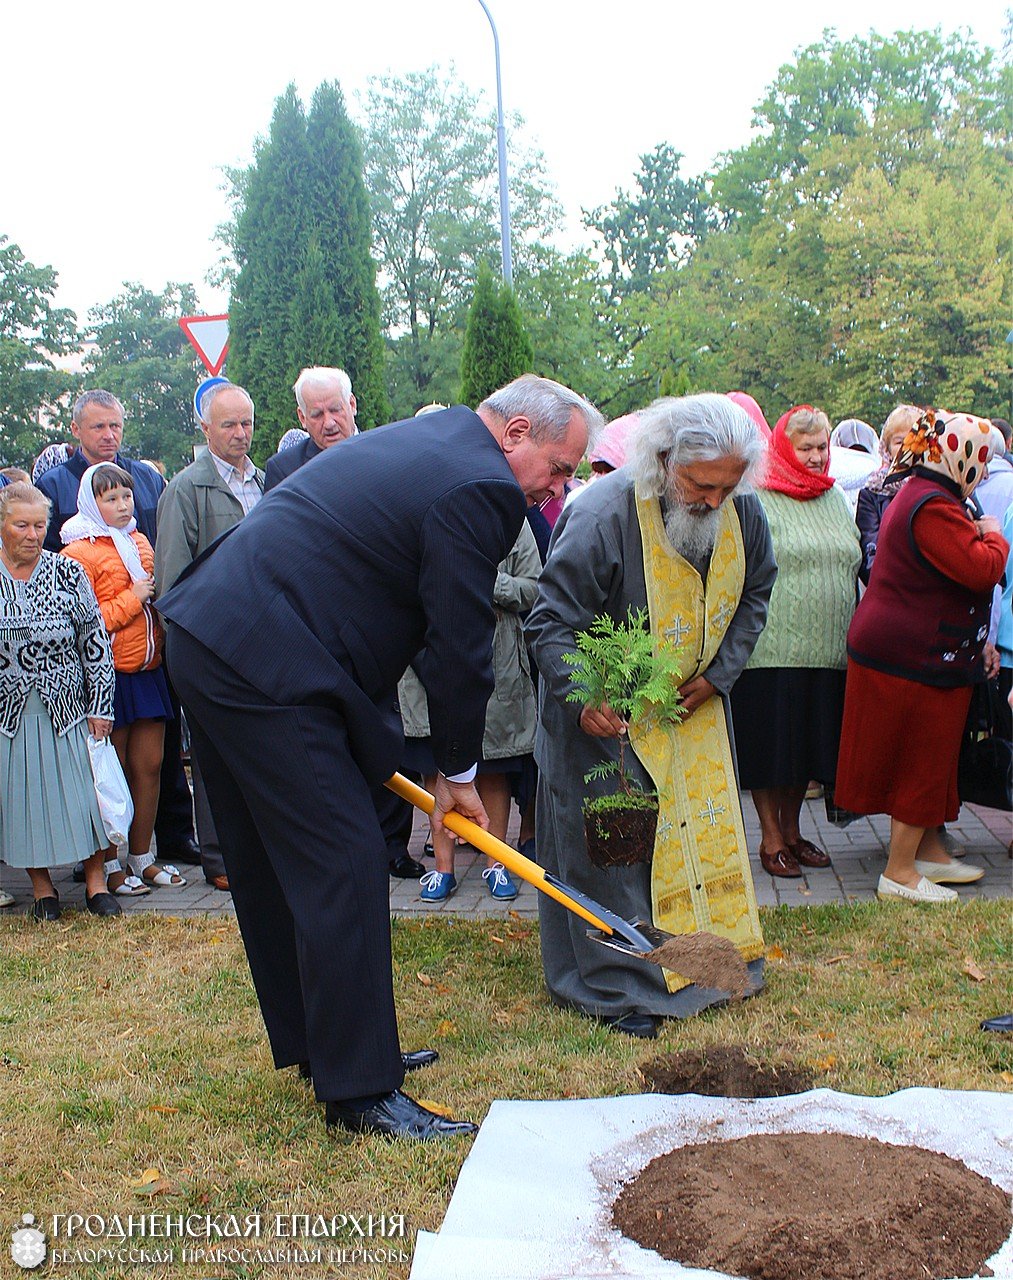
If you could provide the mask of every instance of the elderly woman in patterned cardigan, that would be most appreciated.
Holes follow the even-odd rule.
[[[102,617],[87,577],[77,563],[42,549],[51,510],[48,498],[33,486],[19,481],[0,490],[0,857],[8,866],[27,868],[35,898],[30,914],[39,921],[59,919],[60,906],[49,868],[84,859],[87,907],[96,915],[120,915],[119,903],[107,891],[103,862],[116,854],[108,845],[95,795],[86,742],[88,733],[103,739],[112,729],[114,676],[112,656]]]

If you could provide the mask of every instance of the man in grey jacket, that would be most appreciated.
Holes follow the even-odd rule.
[[[249,458],[254,419],[253,400],[243,388],[227,383],[214,385],[204,394],[199,407],[201,425],[209,446],[205,452],[171,480],[158,501],[155,577],[159,593],[163,594],[171,588],[185,568],[217,539],[244,518],[264,494],[264,474]],[[191,759],[198,837],[205,880],[216,888],[228,890],[228,880],[198,764],[191,749]]]

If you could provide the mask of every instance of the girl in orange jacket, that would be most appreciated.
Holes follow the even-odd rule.
[[[109,462],[89,467],[81,478],[77,514],[65,522],[60,532],[65,555],[80,563],[89,577],[111,639],[116,675],[112,740],[129,785],[134,805],[134,818],[129,831],[128,860],[131,874],[125,873],[117,859],[105,864],[109,891],[122,896],[137,896],[149,892],[151,886],[182,887],[186,882],[174,866],[157,864],[150,848],[158,799],[165,721],[173,715],[161,659],[164,635],[154,607],[153,548],[137,529],[134,517],[133,480],[127,471]]]

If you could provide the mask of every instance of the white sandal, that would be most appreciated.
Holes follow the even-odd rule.
[[[187,881],[179,872],[177,867],[170,864],[164,864],[160,867],[156,866],[155,854],[149,853],[138,855],[128,855],[127,860],[135,876],[139,878],[146,886],[180,888],[185,887]],[[154,875],[147,876],[143,873],[154,865],[156,870]]]
[[[116,896],[126,896],[131,897],[144,896],[150,892],[150,888],[140,879],[136,875],[126,874],[124,879],[117,887],[107,890]],[[102,864],[107,882],[111,876],[123,873],[123,868],[118,859],[112,859]]]

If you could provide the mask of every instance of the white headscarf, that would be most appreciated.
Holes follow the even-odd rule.
[[[76,540],[109,537],[133,582],[145,581],[149,576],[142,566],[137,548],[131,536],[137,525],[135,517],[122,529],[114,528],[105,522],[97,505],[93,489],[93,477],[99,466],[108,464],[98,464],[87,468],[82,477],[79,488],[77,514],[69,518],[63,525],[60,532],[62,542],[66,545]]]

